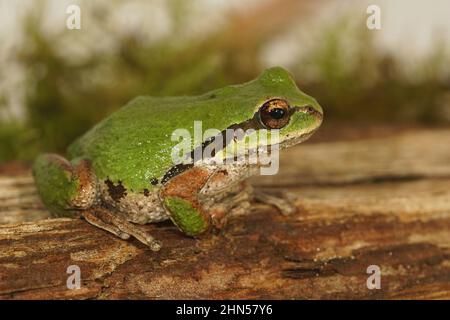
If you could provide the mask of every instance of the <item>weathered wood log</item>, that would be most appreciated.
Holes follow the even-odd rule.
[[[165,246],[156,254],[135,240],[123,241],[78,219],[48,219],[48,214],[37,197],[29,172],[0,176],[0,235],[0,299],[45,298],[91,298],[95,299],[128,298],[158,299],[163,298],[274,298],[278,299],[329,298],[369,299],[376,298],[427,298],[450,299],[450,147],[450,130],[421,130],[391,135],[381,139],[327,143],[309,144],[285,151],[282,156],[279,176],[256,177],[254,184],[259,188],[283,193],[297,205],[299,212],[286,218],[270,207],[256,203],[247,215],[236,217],[220,232],[196,240],[183,236],[169,222],[146,226]],[[77,264],[81,271],[81,289],[67,289],[67,267]],[[381,289],[368,289],[366,283],[369,276],[367,269],[372,264],[381,268]]]

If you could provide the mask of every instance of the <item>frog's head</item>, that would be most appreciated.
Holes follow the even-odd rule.
[[[284,148],[298,144],[309,138],[321,125],[323,118],[323,110],[316,100],[299,90],[290,73],[280,67],[273,67],[264,71],[258,78],[244,84],[225,87],[203,95],[202,99],[208,107],[200,109],[207,112],[206,119],[211,121],[206,125],[212,128],[222,127],[222,131],[216,136],[217,131],[213,131],[204,142],[194,150],[213,147],[219,152],[214,152],[215,158],[231,158],[237,155],[247,154],[256,150],[263,153],[273,149],[264,147],[275,145]],[[227,132],[223,129],[231,129],[234,133],[233,138],[222,136]],[[212,108],[211,98],[215,99],[217,106]],[[217,126],[212,122],[217,119],[221,120]],[[216,112],[215,116],[210,115]]]
[[[321,107],[314,98],[307,95],[298,89],[290,73],[281,67],[273,67],[264,71],[258,78],[251,82],[247,83],[248,89],[254,91],[257,98],[256,106],[253,106],[254,115],[248,126],[257,129],[279,130],[279,143],[281,148],[288,147],[302,142],[309,138],[321,125],[323,118],[323,112]]]

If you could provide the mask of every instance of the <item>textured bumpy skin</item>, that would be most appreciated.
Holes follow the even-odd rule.
[[[322,112],[321,108],[316,101],[299,90],[289,73],[280,67],[268,69],[258,78],[245,84],[230,86],[198,96],[176,97],[138,97],[97,125],[69,147],[69,158],[83,157],[90,160],[95,173],[100,180],[108,179],[114,183],[120,182],[127,190],[137,193],[142,192],[146,189],[154,189],[164,175],[173,165],[171,156],[172,148],[180,142],[170,140],[172,132],[179,128],[187,129],[194,138],[194,120],[202,121],[203,130],[214,128],[221,131],[233,125],[252,118],[262,103],[272,97],[280,97],[286,99],[293,105],[309,105]],[[279,131],[281,136],[285,133],[301,130],[310,126],[317,119],[304,113],[297,113],[285,128]]]

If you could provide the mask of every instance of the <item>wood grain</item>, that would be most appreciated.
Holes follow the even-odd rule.
[[[222,232],[195,239],[183,236],[169,222],[146,226],[165,245],[160,252],[154,253],[136,241],[122,241],[79,220],[65,219],[51,219],[38,198],[29,172],[2,173],[0,179],[0,299],[42,299],[47,298],[102,299],[137,298],[141,299],[254,298],[283,299],[450,299],[450,147],[450,130],[436,130],[413,130],[375,139],[307,144],[283,152],[278,176],[257,177],[253,181],[257,188],[284,195],[298,206],[298,213],[288,217],[282,216],[269,206],[257,204],[246,215],[235,217]],[[82,289],[70,290],[66,288],[67,268],[76,264],[81,268]],[[378,265],[381,269],[381,289],[369,290],[366,285],[368,265]]]

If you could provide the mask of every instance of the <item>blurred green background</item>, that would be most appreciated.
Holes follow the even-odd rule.
[[[448,41],[437,38],[429,43],[433,47],[412,64],[405,64],[402,57],[380,47],[375,39],[383,30],[371,31],[366,26],[366,5],[360,3],[314,23],[318,17],[332,6],[333,1],[316,1],[284,0],[250,1],[248,5],[223,8],[223,1],[213,1],[206,6],[205,1],[155,1],[159,8],[164,7],[164,21],[151,23],[159,16],[154,7],[146,8],[143,1],[131,1],[135,4],[122,11],[123,1],[78,1],[82,11],[82,30],[70,30],[65,27],[66,12],[61,12],[60,22],[49,22],[50,1],[35,1],[21,11],[20,27],[14,36],[20,35],[20,39],[8,51],[8,58],[0,63],[0,78],[5,84],[14,72],[21,72],[21,81],[17,93],[20,97],[20,113],[11,106],[15,98],[8,86],[0,88],[0,163],[15,160],[28,162],[41,151],[63,152],[69,143],[101,119],[137,95],[144,94],[161,96],[198,94],[221,86],[249,81],[271,64],[281,64],[293,73],[300,89],[317,98],[326,111],[325,124],[344,127],[376,125],[438,126],[450,124],[450,83]],[[121,29],[116,26],[110,17],[122,15],[132,27]],[[147,26],[141,25],[136,16],[145,17],[148,12]],[[17,67],[17,71],[11,71],[5,66],[10,63]],[[7,2],[2,3],[2,11],[8,10]],[[158,23],[166,31],[157,33]]]

